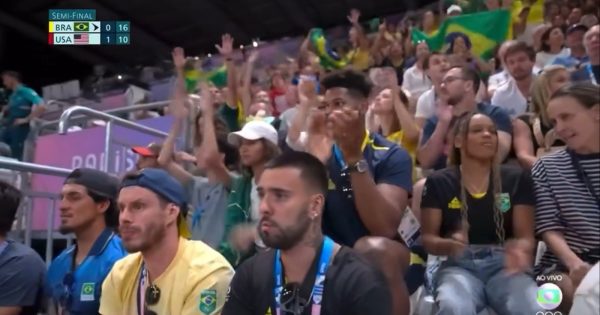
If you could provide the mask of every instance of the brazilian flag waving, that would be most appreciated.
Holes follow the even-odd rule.
[[[489,11],[452,17],[445,20],[437,31],[430,35],[428,35],[418,30],[413,29],[411,34],[413,43],[425,40],[432,51],[440,51],[445,49],[445,38],[448,34],[458,32],[466,34],[469,38],[472,44],[471,52],[475,55],[480,56],[483,60],[487,60],[493,57],[493,50],[498,45],[512,37],[512,27],[511,14],[508,10],[500,9],[499,10]]]

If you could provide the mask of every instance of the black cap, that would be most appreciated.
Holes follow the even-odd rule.
[[[588,27],[583,24],[574,24],[570,26],[569,26],[567,30],[567,34],[569,34],[576,31],[581,31],[586,32],[590,29]]]
[[[81,168],[72,171],[67,177],[64,183],[67,184],[76,184],[84,186],[89,191],[93,192],[93,193],[106,198],[114,200],[117,196],[119,189],[120,182],[116,177],[95,169]]]

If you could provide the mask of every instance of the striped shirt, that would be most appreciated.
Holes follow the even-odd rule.
[[[566,150],[561,150],[544,157],[537,161],[532,170],[532,175],[536,197],[536,232],[538,236],[547,231],[558,231],[562,232],[570,249],[580,256],[588,251],[595,249],[596,253],[591,255],[589,259],[597,261],[599,259],[597,251],[600,246],[600,210],[596,196],[600,196],[600,154],[577,155],[580,167],[584,172],[593,191],[589,190],[581,174]],[[546,267],[562,262],[548,249],[541,259],[541,267]]]

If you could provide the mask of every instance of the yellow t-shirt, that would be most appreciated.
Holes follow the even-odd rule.
[[[360,48],[353,48],[347,55],[347,59],[352,65],[355,70],[359,71],[363,71],[368,69],[370,65],[370,55],[368,50],[364,50]]]
[[[416,179],[416,154],[418,143],[416,142],[410,142],[403,138],[403,130],[401,130],[391,134],[386,137],[387,140],[395,143],[406,149],[411,157],[413,165],[413,183]]]
[[[180,238],[177,252],[175,257],[164,273],[152,282],[160,289],[161,295],[157,304],[147,308],[161,315],[171,314],[176,315],[211,315],[220,314],[223,307],[230,282],[235,272],[225,258],[207,245],[199,241],[192,241]],[[100,314],[105,315],[138,315],[137,296],[142,259],[141,253],[133,253],[116,262],[103,284],[100,305]]]

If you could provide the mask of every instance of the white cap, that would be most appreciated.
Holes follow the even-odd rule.
[[[231,132],[228,136],[228,142],[233,145],[238,147],[240,144],[240,138],[248,140],[255,140],[264,139],[270,142],[276,146],[278,145],[278,135],[276,129],[270,124],[266,122],[258,120],[254,120],[256,121],[251,121],[245,124],[241,130],[236,132]]]
[[[447,14],[452,14],[450,13],[457,12],[462,13],[462,8],[459,6],[455,4],[451,5],[447,10]]]

